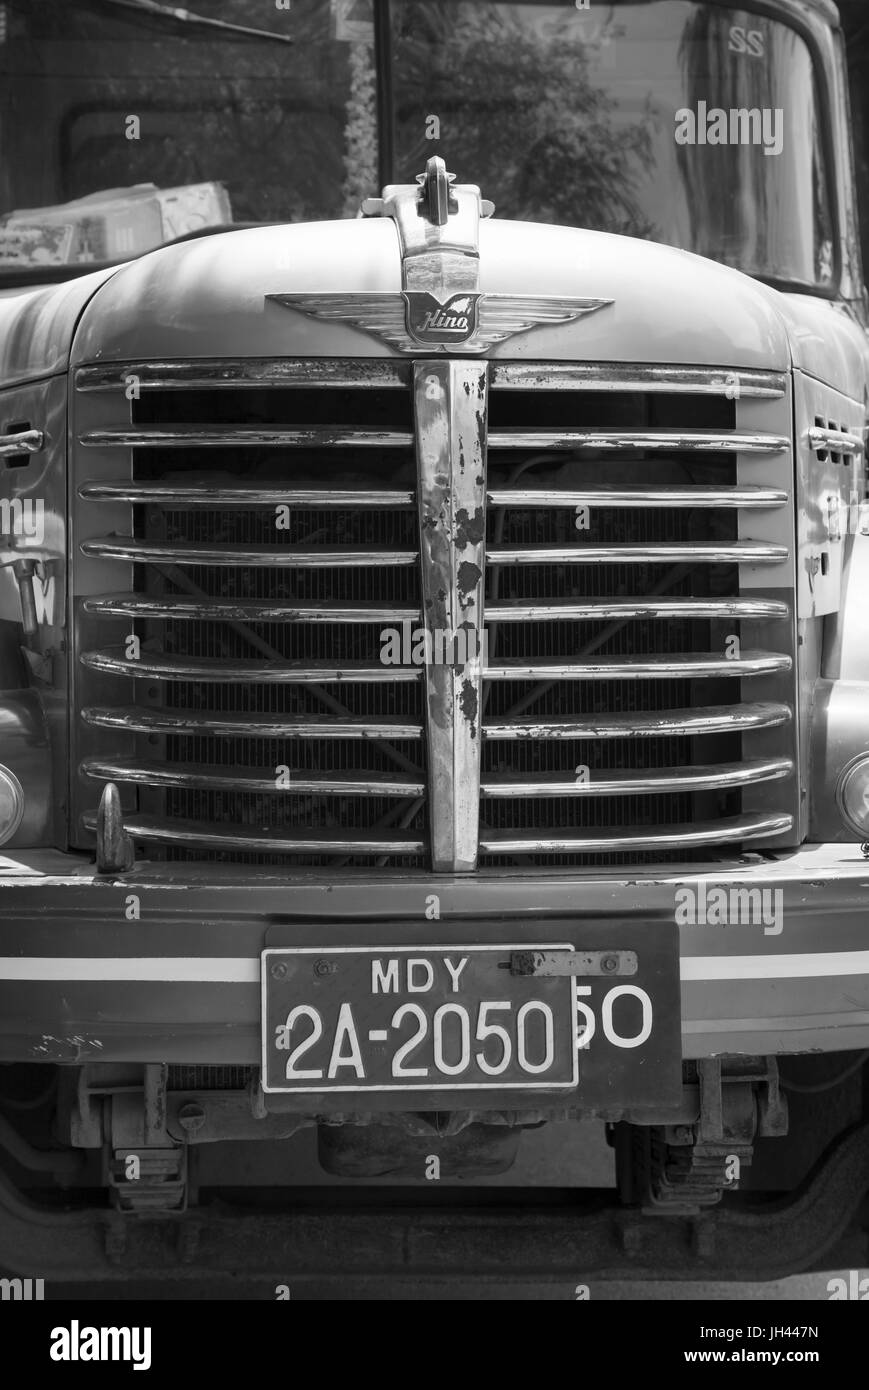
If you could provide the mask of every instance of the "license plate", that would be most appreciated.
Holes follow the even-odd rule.
[[[519,943],[507,946],[265,949],[262,956],[263,1022],[263,1089],[267,1092],[504,1090],[574,1088],[580,1075],[577,1039],[580,1016],[573,977],[532,978],[511,973],[511,955],[532,947]],[[534,943],[533,949],[571,951],[571,945]]]

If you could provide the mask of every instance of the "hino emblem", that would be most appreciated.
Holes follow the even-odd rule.
[[[403,296],[406,303],[406,324],[409,334],[422,345],[463,344],[475,334],[478,324],[478,304],[481,296],[475,293],[454,295],[444,305],[428,292],[418,291],[404,291]]]
[[[609,299],[550,296],[459,293],[442,302],[427,291],[406,290],[394,293],[322,293],[266,295],[267,299],[314,318],[347,324],[382,340],[401,352],[428,351],[482,353],[497,342],[538,327],[566,324],[614,303]]]

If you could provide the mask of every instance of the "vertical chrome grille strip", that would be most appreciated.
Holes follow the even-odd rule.
[[[423,613],[426,634],[426,687],[429,758],[429,805],[433,869],[443,871],[472,872],[477,864],[480,775],[484,563],[485,551],[485,477],[487,364],[441,359],[415,364],[414,382]]]

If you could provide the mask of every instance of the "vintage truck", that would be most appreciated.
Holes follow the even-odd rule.
[[[324,4],[260,7],[234,0],[193,13],[137,0],[30,6],[4,6],[4,149],[0,276],[0,1266],[50,1280],[134,1270],[191,1278],[207,1269],[328,1278],[478,1268],[609,1270],[771,1274],[819,1261],[856,1213],[869,1181],[869,1132],[860,1072],[869,1048],[869,539],[864,458],[869,364],[842,35],[830,0],[664,1],[604,5]],[[619,1190],[540,1206],[532,1189],[473,1212],[431,1180],[501,1172],[525,1131],[577,1121],[607,1127]],[[280,1181],[280,1153],[315,1126],[323,1169],[339,1178],[402,1177],[401,1205],[311,1203]],[[167,238],[142,177],[159,189],[220,184],[243,222]],[[239,1150],[251,1173],[266,1151],[261,1206],[227,1207],[231,1178],[200,1188],[197,1156]]]

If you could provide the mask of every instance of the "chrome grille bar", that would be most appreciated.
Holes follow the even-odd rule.
[[[407,388],[410,377],[410,364],[392,362],[386,359],[322,359],[256,358],[235,360],[219,358],[197,360],[97,365],[77,368],[75,375],[76,391],[82,393],[105,392],[126,392],[132,378],[139,392],[159,391],[248,390],[253,387],[284,388]]]
[[[79,487],[78,494],[82,499],[97,502],[119,502],[133,504],[165,505],[174,508],[187,506],[220,508],[237,507],[275,507],[287,505],[293,508],[340,508],[373,507],[388,509],[408,508],[414,505],[415,495],[412,491],[379,489],[311,489],[263,487],[229,487],[205,485],[174,485],[143,483],[112,483],[86,482]]]
[[[618,508],[644,507],[730,509],[761,509],[784,506],[788,501],[788,493],[782,489],[754,485],[739,487],[722,487],[700,486],[688,488],[657,486],[626,488],[620,487],[570,488],[566,489],[492,488],[488,494],[489,505],[522,508],[530,507],[574,509],[579,506]]]
[[[148,680],[215,682],[255,681],[269,684],[417,682],[423,677],[422,667],[374,666],[349,663],[339,667],[331,663],[230,662],[219,659],[193,659],[145,656],[135,661],[108,650],[83,652],[78,659],[89,668],[110,674]],[[758,676],[791,669],[792,661],[786,654],[747,652],[731,659],[715,654],[679,654],[667,657],[602,658],[596,661],[523,663],[519,661],[481,670],[485,681],[566,679],[570,680],[657,679],[663,677],[730,678]]]
[[[340,666],[327,662],[230,661],[217,658],[175,658],[168,656],[152,656],[145,652],[140,660],[130,660],[111,650],[82,652],[80,662],[90,669],[110,674],[159,681],[189,681],[213,683],[250,682],[269,684],[301,685],[315,683],[345,683],[420,682],[423,668],[350,663]]]
[[[716,544],[686,544],[666,545],[658,542],[648,545],[603,545],[584,543],[562,546],[501,546],[488,549],[487,558],[490,564],[532,564],[541,563],[576,564],[606,562],[634,564],[690,562],[720,564],[755,564],[780,563],[789,559],[788,547],[759,542],[745,541],[730,545]]]
[[[789,655],[759,651],[743,651],[740,656],[730,659],[718,653],[688,653],[665,656],[651,655],[637,655],[622,657],[604,657],[593,660],[529,663],[517,660],[495,667],[486,667],[484,674],[487,681],[538,680],[599,680],[681,678],[725,678],[758,676],[791,670],[792,660]]]
[[[192,425],[166,429],[111,429],[87,431],[80,436],[79,444],[88,447],[183,449],[197,448],[283,447],[335,448],[352,447],[385,448],[411,448],[415,438],[410,432],[344,428],[326,425],[299,429],[259,429],[252,427],[205,428]]]
[[[82,553],[90,557],[126,561],[145,564],[182,564],[226,567],[239,566],[258,568],[367,568],[374,565],[389,565],[416,566],[419,554],[413,550],[376,550],[349,546],[339,549],[301,550],[288,545],[249,547],[227,544],[221,547],[195,543],[147,543],[124,537],[106,537],[82,542]]]
[[[107,780],[145,786],[205,790],[249,791],[255,793],[279,792],[281,796],[304,795],[359,795],[363,796],[416,797],[425,795],[425,783],[422,779],[367,773],[314,773],[304,770],[292,770],[278,788],[275,776],[267,776],[257,769],[223,771],[210,767],[192,767],[182,770],[154,762],[118,759],[88,758],[81,763],[81,773],[96,780]]]
[[[764,839],[793,829],[793,818],[789,815],[758,815],[742,816],[696,824],[679,825],[650,830],[646,827],[623,831],[615,830],[590,834],[565,832],[557,834],[543,830],[539,832],[482,832],[480,842],[482,851],[497,854],[609,853],[618,851],[689,850],[699,847],[737,844],[744,841]]]
[[[761,370],[640,365],[617,363],[495,363],[491,366],[490,389],[566,391],[669,393],[721,396],[728,398],[780,398],[786,393],[788,378],[784,373]]]
[[[286,835],[277,831],[256,833],[245,827],[217,831],[201,823],[181,820],[165,821],[135,816],[125,820],[125,829],[134,839],[148,843],[190,845],[221,850],[230,849],[267,853],[372,855],[395,854],[422,854],[426,847],[425,839],[410,832],[394,832],[381,834],[347,831],[335,831],[327,835],[314,831]],[[96,816],[84,815],[84,824],[90,831],[96,828]]]
[[[717,453],[721,452],[766,455],[786,452],[791,447],[788,437],[763,433],[696,431],[655,431],[527,430],[492,431],[488,438],[489,449],[520,449],[529,451],[591,449],[602,451],[685,452],[695,451]]]
[[[612,600],[604,599],[584,601],[488,603],[485,616],[489,622],[521,622],[539,620],[579,619],[591,621],[616,619],[653,618],[658,619],[681,618],[786,619],[789,615],[788,605],[782,601],[762,599],[689,599],[644,598],[636,600]]]
[[[220,600],[207,598],[199,599],[170,596],[159,598],[143,594],[129,594],[84,599],[83,604],[84,611],[97,615],[213,621],[328,623],[389,623],[420,620],[420,609],[415,606],[382,604],[373,602],[317,604]]]
[[[606,739],[631,737],[650,738],[672,735],[694,736],[769,728],[789,722],[792,717],[791,709],[782,703],[759,703],[686,710],[663,710],[650,713],[594,715],[583,718],[562,718],[542,721],[518,719],[508,722],[486,724],[482,731],[484,740],[546,739]]]
[[[481,794],[486,798],[563,797],[585,797],[641,795],[665,792],[733,789],[773,780],[780,780],[793,774],[794,764],[789,760],[766,760],[754,759],[743,763],[659,769],[644,771],[618,769],[597,773],[592,779],[582,780],[575,776],[555,775],[545,778],[528,775],[513,778],[507,775],[482,780]]]
[[[232,737],[322,739],[420,739],[424,731],[422,725],[395,718],[357,719],[309,715],[299,718],[288,718],[259,713],[249,713],[235,717],[215,712],[198,713],[194,711],[161,709],[151,711],[139,706],[106,708],[96,707],[83,708],[81,719],[91,726],[136,732],[174,734],[205,732]]]

